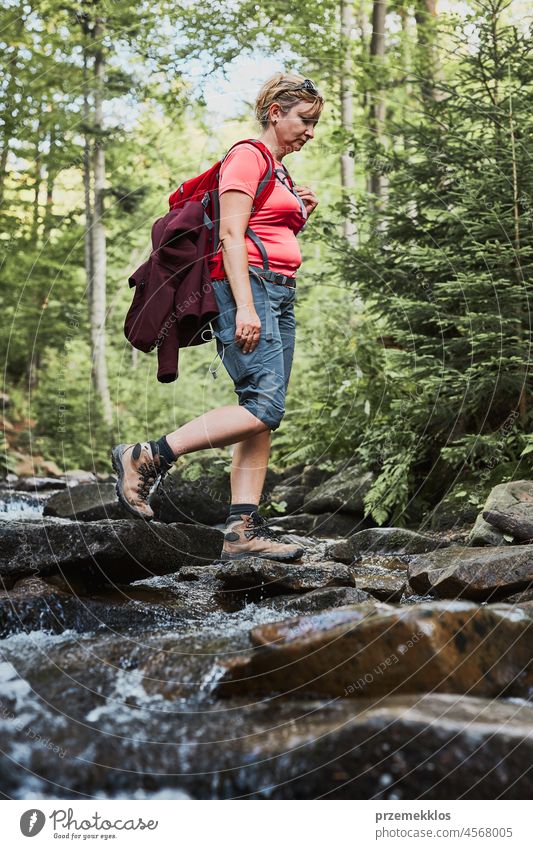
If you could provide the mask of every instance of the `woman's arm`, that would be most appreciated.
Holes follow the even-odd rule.
[[[237,190],[226,190],[220,197],[220,226],[219,237],[222,244],[222,252],[224,268],[237,306],[236,317],[236,330],[235,341],[241,346],[244,354],[255,349],[260,337],[261,322],[256,312],[250,283],[248,266],[249,262],[245,236],[251,213],[253,198],[244,192]]]

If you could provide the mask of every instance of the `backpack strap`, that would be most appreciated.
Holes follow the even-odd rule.
[[[246,139],[235,143],[221,160],[221,164],[232,149],[233,150],[237,145],[245,143],[251,143],[259,149],[266,161],[267,166],[260,180],[255,194],[254,201],[260,198],[259,208],[261,208],[266,199],[264,195],[268,186],[272,182],[273,174],[275,178],[274,158],[268,149],[260,140],[254,139]],[[249,226],[244,233],[254,242],[261,255],[263,268],[269,271],[268,257],[263,242]],[[218,251],[219,239],[220,203],[217,189],[213,194],[213,212],[215,221],[214,242]],[[258,211],[258,206],[255,202],[252,207],[252,214]],[[216,179],[219,180],[219,172]]]
[[[303,219],[307,219],[307,214],[304,203],[302,199],[297,192],[295,192],[293,188],[294,184],[292,179],[288,171],[285,166],[281,163],[282,169],[276,168],[275,171],[275,175],[278,180],[289,190],[298,201]],[[288,179],[288,183],[278,175],[283,172]]]

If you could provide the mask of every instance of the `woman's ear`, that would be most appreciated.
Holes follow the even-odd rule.
[[[270,117],[271,123],[276,124],[279,119],[280,119],[280,110],[279,106],[275,103],[274,107],[270,113]]]

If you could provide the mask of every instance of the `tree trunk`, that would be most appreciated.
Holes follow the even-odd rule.
[[[88,62],[87,36],[89,31],[87,22],[83,19],[82,24],[84,37],[83,52],[83,113],[84,135],[83,166],[83,174],[85,217],[84,247],[85,251],[85,267],[87,286],[87,298],[89,323],[91,319],[92,282],[94,273],[93,262],[92,236],[93,224],[91,158],[92,154],[91,147],[91,137],[90,128],[92,124],[89,99]]]
[[[372,33],[370,47],[370,64],[375,65],[383,61],[385,54],[385,30],[386,4],[385,0],[374,0],[372,15]],[[376,89],[371,95],[371,100],[369,114],[369,129],[375,140],[377,150],[384,141],[385,104],[382,90]],[[381,168],[379,160],[371,163],[368,185],[369,192],[374,200],[374,210],[379,213],[386,201],[388,184],[386,177]],[[378,222],[377,229],[381,230],[385,229],[384,222]]]
[[[7,180],[7,165],[10,148],[10,144],[14,134],[15,122],[12,116],[11,110],[12,99],[16,91],[16,77],[17,73],[16,64],[16,60],[18,56],[18,49],[9,60],[9,74],[4,95],[6,106],[2,116],[3,127],[2,142],[2,147],[0,155],[0,206],[3,206],[6,178]]]
[[[54,160],[54,151],[56,143],[56,128],[52,125],[49,135],[49,151],[47,156],[46,179],[46,195],[45,210],[43,232],[43,242],[46,242],[50,234],[52,227],[53,203],[53,195],[56,172],[53,164]]]
[[[94,61],[94,129],[96,136],[93,157],[94,189],[94,217],[92,229],[92,250],[93,274],[91,282],[91,330],[93,377],[95,388],[101,400],[104,420],[110,427],[112,423],[112,408],[107,375],[105,326],[106,314],[106,235],[104,222],[105,166],[105,154],[103,138],[103,98],[105,75],[105,62],[102,47],[103,28],[101,21],[97,18],[93,30],[95,50]]]
[[[351,53],[352,43],[353,13],[353,0],[341,0],[341,65],[340,84],[341,106],[341,122],[345,139],[349,142],[353,137],[354,130],[353,111],[353,66]],[[341,179],[342,193],[345,200],[353,199],[355,187],[355,159],[345,150],[341,155]],[[345,217],[343,227],[344,235],[350,245],[355,247],[358,241],[355,223],[351,218]]]
[[[418,65],[421,82],[421,90],[424,97],[433,100],[437,99],[438,93],[433,84],[438,72],[438,55],[435,22],[437,14],[437,0],[417,0],[414,15],[417,24],[418,60]]]
[[[33,244],[37,246],[38,235],[39,231],[39,211],[40,207],[39,202],[42,180],[42,168],[40,142],[41,122],[39,122],[35,145],[34,164],[35,162],[33,193],[34,192],[31,234]]]

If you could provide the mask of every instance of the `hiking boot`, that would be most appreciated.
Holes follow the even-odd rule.
[[[113,467],[118,477],[116,491],[120,503],[134,516],[149,520],[154,517],[154,513],[149,504],[149,497],[162,480],[171,466],[164,457],[159,454],[159,446],[155,441],[145,443],[127,444],[120,444],[114,447],[111,455]]]
[[[231,560],[237,560],[252,556],[261,557],[281,561],[297,559],[305,552],[303,547],[279,541],[278,536],[268,525],[266,521],[256,510],[249,514],[243,514],[238,518],[227,524],[224,530],[224,542],[220,559],[224,561]]]

